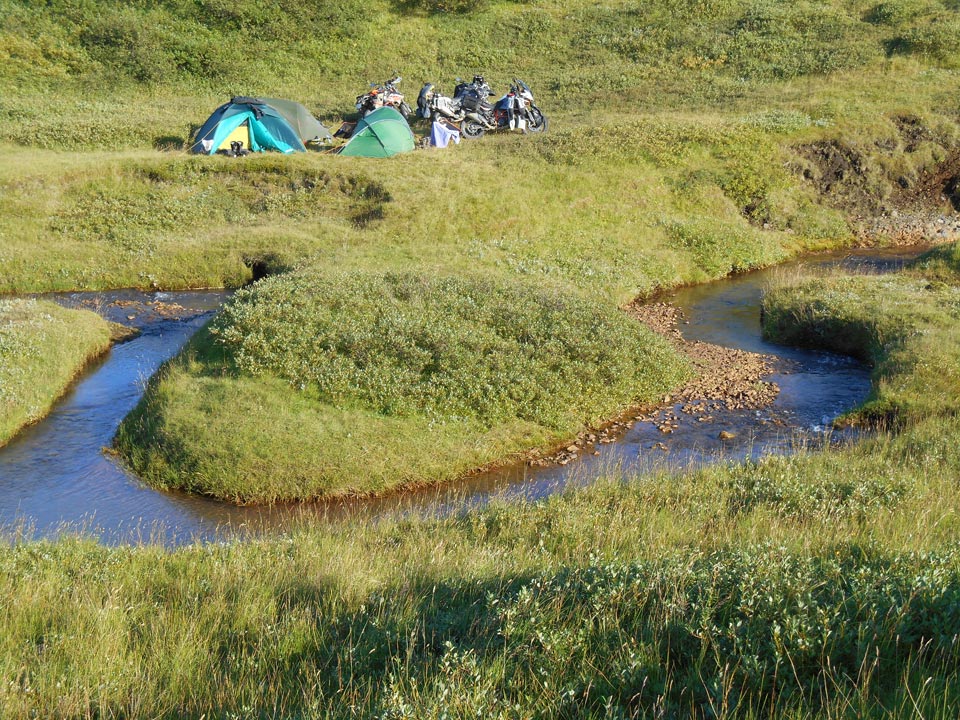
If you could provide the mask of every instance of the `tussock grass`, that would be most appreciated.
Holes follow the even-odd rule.
[[[93,312],[65,309],[51,302],[26,299],[0,300],[0,447],[4,444],[22,427],[42,419],[85,365],[108,348],[110,343],[110,329],[107,322]]]

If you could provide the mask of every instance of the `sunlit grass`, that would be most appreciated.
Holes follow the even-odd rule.
[[[588,4],[580,0],[379,0],[333,3],[159,2],[8,2],[0,23],[0,292],[86,288],[239,286],[264,273],[329,272],[345,279],[404,273],[485,280],[509,294],[521,286],[547,288],[603,318],[637,296],[779,261],[804,250],[851,243],[862,218],[889,212],[958,151],[957,3],[902,0],[817,4],[740,0]],[[936,253],[916,274],[892,279],[835,279],[769,296],[769,321],[783,308],[782,337],[823,330],[814,342],[857,353],[875,363],[876,387],[868,410],[898,428],[847,448],[686,473],[626,477],[612,471],[588,488],[541,502],[506,503],[440,520],[398,517],[376,522],[308,522],[264,539],[180,548],[104,548],[88,540],[14,541],[0,549],[0,715],[13,718],[532,717],[958,717],[959,555],[956,301],[956,248]],[[395,417],[356,400],[336,406],[284,370],[284,346],[249,358],[270,368],[205,366],[197,343],[153,381],[147,401],[164,448],[139,445],[187,488],[241,500],[294,495],[333,466],[363,492],[452,474],[523,447],[548,444],[574,430],[548,416],[516,417],[492,428],[480,402],[439,426],[410,409]],[[501,137],[377,163],[315,154],[288,158],[188,159],[181,151],[194,127],[233,93],[291,96],[333,124],[351,113],[355,94],[399,69],[409,100],[427,79],[450,91],[454,77],[484,72],[499,90],[516,74],[531,84],[552,125],[544,137]],[[40,368],[18,335],[9,358],[0,351],[0,392],[43,385],[21,373]],[[862,169],[833,179],[808,156],[817,143],[833,143]],[[283,340],[303,370],[315,361],[286,320],[249,339]],[[610,404],[556,398],[559,409],[593,418]],[[639,334],[604,334],[611,353],[629,354]],[[662,356],[638,384],[669,374],[677,359]],[[49,347],[43,353],[61,373],[76,366]],[[949,211],[931,186],[924,211]],[[403,340],[395,323],[383,337]]]
[[[4,444],[22,427],[42,419],[53,404],[66,390],[85,365],[108,348],[110,341],[110,329],[107,322],[93,312],[66,309],[48,301],[0,299],[0,445]]]

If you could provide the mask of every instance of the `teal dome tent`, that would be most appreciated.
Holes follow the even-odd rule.
[[[271,150],[287,153],[306,150],[303,140],[320,139],[329,139],[329,132],[301,105],[292,101],[274,100],[278,107],[261,98],[236,97],[229,102],[217,108],[200,129],[191,148],[191,152],[211,155],[230,148],[230,143],[237,140],[241,141],[245,149],[256,152]]]

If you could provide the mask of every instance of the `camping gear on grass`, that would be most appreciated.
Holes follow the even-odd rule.
[[[307,150],[303,141],[316,139],[329,140],[330,134],[303,106],[291,101],[245,97],[235,97],[214,111],[197,133],[191,152],[211,155],[220,151],[229,152],[232,142],[242,142],[244,147],[253,152],[272,150],[288,153]]]
[[[430,138],[430,145],[440,148],[446,148],[450,143],[459,144],[460,140],[460,132],[458,128],[442,120],[437,120],[432,123]]]
[[[390,157],[399,153],[411,151],[415,148],[415,138],[408,124],[397,110],[384,106],[374,111],[358,121],[351,138],[340,151],[340,155],[366,157]]]

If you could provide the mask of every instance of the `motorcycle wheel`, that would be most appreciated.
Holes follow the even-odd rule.
[[[461,126],[461,132],[464,137],[469,138],[478,138],[483,136],[485,132],[485,128],[479,123],[470,119],[464,120]]]
[[[401,102],[397,109],[405,120],[409,120],[411,109],[409,105],[405,102]]]
[[[527,124],[527,131],[536,133],[546,131],[548,123],[547,119],[538,108],[532,108],[529,110],[530,120]]]

